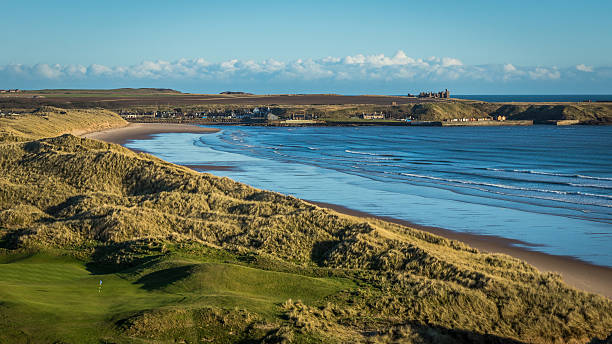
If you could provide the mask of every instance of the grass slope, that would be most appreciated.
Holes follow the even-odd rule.
[[[250,317],[263,321],[277,316],[276,305],[292,297],[298,297],[308,303],[336,292],[344,288],[350,288],[352,284],[338,279],[306,277],[294,274],[261,270],[228,263],[168,258],[156,261],[154,265],[139,269],[124,270],[120,273],[92,273],[81,261],[48,253],[37,253],[15,257],[5,257],[5,262],[0,265],[0,328],[0,342],[53,342],[59,339],[66,342],[83,343],[88,342],[95,343],[102,339],[113,341],[130,341],[129,336],[116,336],[117,328],[123,326],[128,333],[146,336],[152,331],[165,332],[161,324],[140,328],[139,322],[150,315],[149,310],[171,314],[177,311],[207,310],[212,311],[247,309],[258,313]],[[114,318],[124,316],[126,320],[116,322]],[[166,321],[177,318],[175,314],[167,317]],[[99,280],[103,280],[102,289],[98,290]]]
[[[603,104],[593,103],[595,104],[579,103],[581,104],[561,105],[543,105],[539,106],[517,105],[505,105],[497,109],[496,111],[507,116],[510,119],[532,119],[537,122],[544,122],[548,120],[578,120],[584,123],[612,123],[612,104],[607,103]]]
[[[173,111],[179,107],[185,114],[192,111],[249,111],[258,106],[270,106],[274,113],[286,119],[293,113],[306,113],[331,122],[354,122],[361,114],[374,112],[385,113],[388,119],[403,119],[410,117],[419,120],[439,121],[457,118],[481,118],[489,116],[505,115],[509,120],[532,120],[536,123],[542,123],[553,120],[578,120],[584,124],[612,124],[612,102],[540,103],[491,103],[467,100],[419,100],[402,97],[372,96],[296,95],[261,96],[229,95],[207,95],[185,94],[171,90],[161,89],[117,89],[115,90],[53,90],[27,91],[21,94],[0,97],[0,108],[5,112],[12,110],[20,112],[47,106],[67,107],[77,111],[93,108],[102,108],[114,111],[141,112],[164,111]],[[32,98],[32,95],[39,95],[45,98]]]
[[[565,285],[557,275],[540,273],[530,265],[507,256],[481,253],[463,244],[417,230],[376,220],[350,217],[285,196],[177,166],[145,154],[138,154],[119,146],[67,135],[52,138],[34,139],[22,136],[0,142],[0,341],[15,342],[203,342],[324,342],[495,342],[580,343],[608,336],[612,327],[612,302],[602,297],[578,291]],[[99,279],[104,281],[102,294],[96,291]]]
[[[5,140],[13,140],[34,139],[38,138],[56,136],[67,133],[78,135],[88,132],[97,131],[105,129],[119,127],[127,125],[126,121],[116,114],[110,111],[104,110],[65,110],[53,107],[42,107],[32,113],[0,117],[0,141]]]

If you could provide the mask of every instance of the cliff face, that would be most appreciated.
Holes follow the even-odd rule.
[[[532,120],[536,123],[542,123],[553,120],[578,120],[584,124],[612,124],[612,103],[582,103],[560,104],[532,104],[512,103],[506,104],[466,101],[450,101],[446,102],[427,102],[415,104],[386,107],[382,106],[355,106],[351,108],[341,108],[330,111],[335,119],[346,119],[358,112],[377,112],[384,113],[390,118],[401,119],[409,116],[418,120],[429,121],[440,121],[465,118],[482,118],[504,116],[509,120]]]
[[[432,121],[439,121],[448,120],[456,118],[479,118],[489,116],[486,112],[478,108],[465,103],[453,102],[447,103],[432,103],[418,104],[412,107],[411,115],[419,120]]]
[[[506,106],[501,110],[508,113],[508,118],[515,119],[532,119],[536,122],[543,122],[549,120],[578,120],[583,123],[596,124],[612,123],[612,105],[584,104],[573,104],[569,105],[513,106]]]
[[[450,102],[448,103],[431,103],[414,105],[411,109],[410,115],[421,120],[439,121],[456,118],[475,118],[502,115],[511,120],[532,120],[537,123],[542,123],[552,120],[578,120],[582,123],[587,124],[607,124],[612,123],[612,104],[606,103],[581,103],[557,105],[540,105],[506,104],[458,102]]]
[[[23,136],[0,143],[0,256],[12,257],[27,252],[58,252],[84,260],[91,271],[119,273],[122,283],[141,285],[136,298],[124,301],[130,310],[109,308],[100,320],[104,328],[112,328],[110,338],[145,338],[149,340],[208,340],[210,333],[217,333],[216,341],[239,330],[238,340],[278,341],[283,340],[341,342],[351,341],[462,342],[586,342],[592,338],[608,336],[612,323],[612,303],[605,298],[571,289],[555,274],[542,274],[528,264],[504,255],[483,254],[461,243],[402,226],[371,219],[359,219],[323,209],[294,198],[253,188],[224,178],[203,174],[119,146],[69,135],[33,140]],[[0,291],[0,314],[15,314],[25,306],[32,314],[51,311],[42,303],[27,303]],[[172,299],[168,304],[141,303],[150,293]],[[36,323],[13,324],[0,318],[0,328],[37,327]],[[12,281],[0,289],[11,290],[26,278],[14,273]],[[29,339],[41,340],[33,331]],[[43,134],[31,131],[29,137]]]
[[[477,107],[485,111],[491,115],[505,115],[507,119],[520,120],[533,120],[540,123],[552,120],[578,120],[582,123],[587,124],[605,124],[612,123],[612,104],[608,103],[575,103],[571,104],[540,105],[510,104],[505,104],[500,106],[495,104],[474,104],[473,106]]]

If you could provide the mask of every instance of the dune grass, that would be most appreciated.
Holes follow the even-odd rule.
[[[3,140],[33,139],[56,136],[68,133],[79,135],[88,132],[97,131],[110,128],[125,126],[128,123],[115,113],[105,110],[90,110],[86,109],[76,110],[66,110],[48,106],[44,106],[31,113],[19,114],[6,117],[0,117],[0,142]]]
[[[540,273],[530,265],[504,255],[482,253],[459,242],[387,222],[342,215],[281,194],[256,189],[227,179],[199,173],[119,146],[68,135],[36,139],[10,128],[16,134],[0,143],[0,341],[17,342],[212,342],[449,342],[485,342],[584,343],[611,335],[612,302],[600,296],[579,291],[564,284],[558,275]],[[97,293],[98,280],[103,279],[103,292]]]

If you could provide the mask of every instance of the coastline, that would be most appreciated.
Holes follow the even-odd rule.
[[[559,256],[531,250],[521,247],[514,246],[515,244],[530,245],[520,241],[497,236],[472,234],[454,231],[447,229],[416,224],[409,221],[388,217],[375,215],[334,204],[305,200],[307,202],[320,207],[331,209],[343,214],[364,218],[373,218],[402,225],[454,240],[460,241],[483,252],[492,253],[502,253],[527,262],[542,272],[553,272],[561,275],[564,282],[578,289],[596,293],[612,299],[612,268],[589,263],[570,256]]]
[[[105,142],[123,145],[130,140],[145,140],[151,138],[153,135],[163,133],[214,133],[219,131],[219,129],[188,124],[160,123],[130,123],[126,126],[117,128],[106,129],[101,131],[90,132],[79,136],[82,137],[100,140]]]
[[[513,244],[526,244],[519,241],[496,236],[480,235],[458,232],[446,229],[415,224],[405,220],[373,215],[334,204],[305,200],[307,202],[324,208],[328,208],[347,215],[365,218],[374,218],[421,230],[453,240],[461,241],[481,251],[492,253],[502,253],[527,262],[543,272],[552,272],[559,273],[567,284],[578,289],[599,294],[612,300],[612,268],[588,263],[573,257],[552,255],[515,246]],[[85,137],[123,145],[130,140],[143,140],[160,133],[216,133],[220,129],[202,127],[186,124],[136,123],[131,123],[125,127],[105,130],[81,135]],[[223,170],[230,167],[204,163],[200,165],[189,165],[185,166],[200,172],[205,171]]]

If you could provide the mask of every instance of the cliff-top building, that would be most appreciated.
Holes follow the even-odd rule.
[[[450,93],[447,88],[443,91],[437,92],[430,92],[432,91],[426,92],[420,92],[418,96],[418,98],[441,98],[446,99],[450,98]]]

